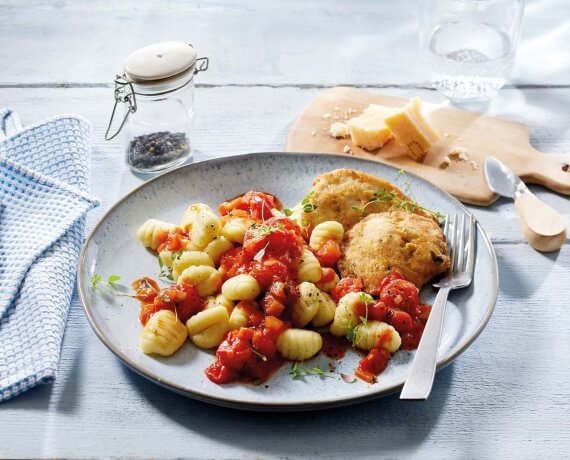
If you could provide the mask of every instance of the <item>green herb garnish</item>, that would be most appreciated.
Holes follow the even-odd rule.
[[[90,280],[90,284],[92,291],[96,291],[98,284],[102,281],[102,277],[101,276],[97,274],[93,274]]]
[[[254,231],[260,236],[267,236],[273,233],[274,229],[268,225],[264,224],[257,224],[255,223],[251,225],[250,229]]]
[[[312,198],[314,194],[314,191],[310,191],[301,202],[301,205],[304,213],[311,213],[317,209],[317,206],[312,202]]]
[[[286,217],[290,217],[293,213],[294,212],[290,209],[288,208],[284,208],[286,209],[283,209],[283,213],[284,213]]]
[[[335,378],[321,368],[317,366],[306,369],[302,362],[295,362],[291,367],[290,374],[294,380],[298,379],[305,376],[316,376],[324,378]]]
[[[174,281],[174,280],[172,272],[172,268],[165,265],[162,260],[160,256],[158,257],[159,271],[158,278],[164,279],[170,281]]]
[[[171,259],[173,262],[179,260],[181,257],[183,253],[183,251],[182,249],[178,251],[175,251],[171,252]]]
[[[118,281],[121,280],[121,276],[117,275],[110,275],[106,280],[103,286],[110,292],[115,295],[120,296],[135,297],[120,290],[125,287],[117,284]],[[94,273],[91,277],[90,281],[90,285],[93,292],[95,292],[98,286],[103,282],[103,278],[98,274]]]

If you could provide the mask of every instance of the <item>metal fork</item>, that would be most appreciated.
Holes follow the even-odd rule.
[[[436,367],[437,358],[442,329],[444,313],[449,293],[451,290],[463,288],[469,286],[472,280],[475,261],[476,241],[476,224],[473,216],[469,215],[468,230],[466,226],[466,215],[462,214],[461,227],[458,232],[458,218],[456,214],[451,225],[446,215],[444,231],[448,245],[448,252],[451,262],[450,272],[442,279],[432,285],[439,289],[416,353],[410,372],[400,395],[400,399],[407,400],[426,400],[432,388]]]

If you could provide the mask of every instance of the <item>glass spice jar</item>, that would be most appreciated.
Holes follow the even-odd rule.
[[[105,137],[106,140],[111,140],[123,131],[125,140],[126,162],[132,170],[145,173],[161,171],[183,163],[191,158],[191,133],[193,117],[194,87],[194,74],[207,70],[209,62],[207,57],[197,58],[197,54],[192,45],[178,42],[162,42],[136,50],[128,56],[124,64],[124,73],[115,77],[115,103]],[[123,105],[124,115],[121,123],[114,135],[109,135],[119,103]]]

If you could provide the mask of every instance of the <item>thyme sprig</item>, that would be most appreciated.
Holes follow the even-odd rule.
[[[122,291],[123,286],[117,283],[121,280],[121,276],[117,275],[111,275],[104,281],[102,276],[94,272],[90,279],[90,286],[92,291],[96,292],[99,286],[102,286],[111,293],[118,296],[135,297],[132,295]]]
[[[365,307],[365,315],[359,317],[361,323],[354,324],[353,318],[350,319],[347,328],[347,332],[346,336],[347,340],[351,343],[353,347],[357,346],[357,345],[361,339],[360,328],[366,326],[368,321],[368,305],[374,301],[373,297],[366,293],[362,292],[360,295],[360,300],[364,303]]]
[[[398,177],[405,191],[411,198],[411,200],[407,200],[397,195],[395,192],[382,189],[374,193],[368,201],[362,202],[360,206],[355,205],[351,207],[354,210],[363,214],[367,207],[375,203],[387,202],[391,202],[395,204],[396,208],[412,213],[419,209],[420,209],[432,214],[432,216],[441,222],[443,215],[437,211],[431,210],[422,206],[418,203],[412,188],[411,182],[407,175],[405,170],[401,169],[398,172]]]
[[[293,380],[299,379],[305,376],[317,376],[321,378],[336,378],[331,375],[320,367],[316,366],[310,368],[306,368],[302,362],[295,362],[291,367],[290,374]]]

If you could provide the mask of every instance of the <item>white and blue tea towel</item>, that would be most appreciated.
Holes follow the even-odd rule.
[[[76,116],[60,116],[29,127],[22,127],[17,115],[9,110],[0,111],[0,402],[11,398],[39,384],[53,382],[56,373],[64,330],[75,282],[75,275],[81,246],[83,239],[86,213],[99,203],[89,196],[90,126],[85,120]]]

